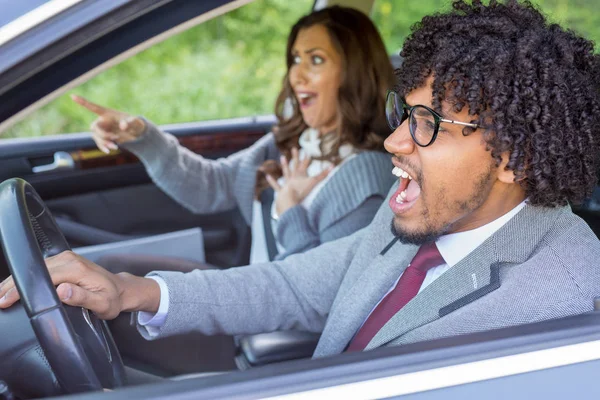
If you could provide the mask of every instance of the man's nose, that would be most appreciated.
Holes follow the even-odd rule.
[[[404,121],[398,128],[387,137],[384,143],[384,146],[387,151],[392,154],[401,154],[405,155],[412,154],[415,150],[416,145],[412,138],[410,134],[408,125],[408,121]]]

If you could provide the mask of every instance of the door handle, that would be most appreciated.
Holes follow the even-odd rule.
[[[59,151],[54,153],[54,159],[53,163],[44,165],[36,166],[32,168],[32,173],[41,173],[45,172],[56,171],[66,169],[75,169],[75,163],[72,156],[67,152],[63,151]]]

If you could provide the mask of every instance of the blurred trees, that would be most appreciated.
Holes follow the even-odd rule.
[[[2,134],[2,138],[36,136],[63,133],[87,131],[94,116],[71,101],[69,95],[75,93],[103,105],[146,117],[159,124],[245,116],[272,113],[275,99],[285,72],[285,48],[290,27],[303,15],[310,12],[314,0],[259,0],[201,24],[152,47],[107,70],[38,110]]]
[[[439,11],[448,11],[451,7],[451,0],[420,0],[416,1],[398,0],[376,0],[372,16],[382,35],[390,53],[398,53],[404,38],[410,33],[410,27],[424,16]],[[575,31],[581,35],[600,44],[600,14],[597,10],[599,4],[598,0],[531,0],[531,2],[539,7],[551,22],[558,23]]]
[[[289,30],[299,17],[310,11],[314,0],[257,0],[252,3],[202,24],[167,40],[98,75],[86,83],[55,100],[3,133],[1,137],[26,137],[88,130],[93,115],[73,103],[67,95],[74,93],[84,96],[93,101],[110,107],[145,116],[159,124],[270,114],[285,72],[285,46]],[[412,25],[425,15],[440,10],[448,10],[450,0],[376,0],[373,17],[391,54],[398,52]],[[595,41],[600,41],[600,13],[596,12],[597,0],[534,0],[544,11],[552,21],[560,23]]]

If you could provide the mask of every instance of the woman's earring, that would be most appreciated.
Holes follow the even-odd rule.
[[[296,96],[290,96],[285,99],[283,106],[282,114],[283,118],[287,120],[288,119],[292,118],[292,117],[294,113],[295,105],[297,105],[297,101],[295,97]]]

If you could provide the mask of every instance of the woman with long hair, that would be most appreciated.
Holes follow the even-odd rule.
[[[300,19],[293,27],[288,39],[286,54],[287,71],[275,108],[277,121],[272,133],[266,135],[250,147],[224,159],[209,160],[180,146],[176,138],[161,131],[148,120],[98,106],[74,95],[75,101],[98,115],[92,126],[94,140],[101,150],[120,147],[133,152],[143,163],[156,185],[182,205],[197,213],[212,213],[238,208],[252,231],[251,263],[262,262],[305,251],[322,243],[346,236],[364,227],[369,223],[385,197],[393,181],[389,156],[383,152],[383,141],[390,132],[385,120],[384,97],[394,80],[393,70],[383,43],[375,27],[367,16],[354,9],[336,6],[314,12]],[[273,207],[267,211],[264,206],[266,191],[274,189]],[[143,264],[148,271],[156,268],[145,260]],[[115,272],[114,267],[105,259],[103,264]],[[171,268],[161,260],[160,270]],[[118,256],[122,263],[133,256]],[[264,219],[263,209],[271,214]]]

